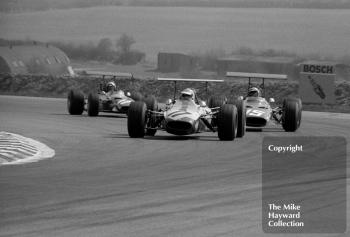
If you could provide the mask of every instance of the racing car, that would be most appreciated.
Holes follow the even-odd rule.
[[[71,90],[68,94],[67,103],[67,107],[69,114],[74,115],[81,115],[85,110],[89,116],[98,116],[99,112],[121,113],[126,114],[129,108],[130,103],[142,99],[142,95],[139,93],[135,93],[131,96],[130,92],[125,93],[121,90],[116,90],[116,84],[114,80],[107,82],[101,82],[97,93],[90,93],[86,98],[83,93],[77,90]],[[114,79],[118,76],[125,76],[125,73],[121,74],[117,73],[99,73],[93,75],[102,75],[103,79],[107,76],[112,76]]]
[[[158,78],[159,81],[172,81],[175,83],[174,96],[174,100],[169,99],[166,103],[165,108],[157,110],[153,109],[142,101],[131,102],[128,112],[128,118],[127,125],[129,137],[136,138],[144,137],[145,135],[154,136],[157,130],[162,130],[175,135],[188,135],[206,131],[217,132],[219,140],[233,140],[237,137],[242,137],[244,134],[241,129],[245,129],[245,120],[241,117],[245,115],[245,108],[241,99],[240,106],[225,103],[224,99],[212,97],[209,101],[211,105],[215,105],[215,107],[209,107],[206,102],[199,100],[193,88],[187,88],[181,91],[180,97],[176,100],[176,81],[195,82],[210,82],[223,82],[223,80],[199,79],[162,78]],[[154,98],[153,103],[147,103],[156,106],[157,103]]]
[[[289,97],[284,99],[282,106],[273,107],[269,104],[275,103],[274,98],[270,98],[268,102],[265,98],[265,79],[282,80],[287,80],[287,75],[273,74],[250,73],[236,72],[227,72],[226,77],[249,78],[248,87],[248,91],[247,96],[243,97],[244,96],[239,97],[245,101],[246,111],[246,126],[252,127],[261,128],[265,127],[271,120],[278,124],[282,125],[283,129],[288,132],[294,132],[300,127],[302,114],[302,103],[301,99]],[[260,89],[252,85],[251,79],[258,79],[262,80],[260,87],[262,91],[261,93]]]

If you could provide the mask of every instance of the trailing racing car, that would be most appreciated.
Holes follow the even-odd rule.
[[[282,106],[273,107],[269,104],[275,102],[274,98],[270,98],[268,103],[261,91],[264,93],[265,85],[265,79],[286,80],[287,76],[286,75],[272,74],[249,73],[235,72],[227,72],[227,77],[247,78],[249,79],[248,86],[248,94],[244,97],[240,97],[245,101],[246,111],[246,126],[253,127],[261,128],[266,126],[270,121],[274,121],[277,124],[281,124],[284,130],[288,132],[294,132],[300,127],[302,114],[302,103],[301,99],[297,98],[284,98]],[[258,88],[252,85],[251,80],[253,78],[262,80],[261,89]]]
[[[70,90],[68,94],[67,103],[67,107],[69,114],[76,115],[81,115],[85,110],[89,116],[98,116],[99,112],[121,113],[126,114],[128,110],[131,103],[138,100],[142,100],[142,96],[139,92],[132,95],[128,92],[126,93],[122,90],[117,90],[115,81],[112,80],[107,83],[101,83],[99,89],[97,93],[90,93],[86,98],[81,91],[74,90]],[[103,74],[103,79],[106,75],[109,76],[113,76],[115,77],[121,75],[116,73],[114,74]],[[121,76],[125,76],[124,72]]]
[[[224,99],[216,97],[210,98],[209,103],[215,107],[208,107],[204,101],[199,100],[194,89],[188,88],[182,90],[179,98],[175,100],[176,94],[176,81],[185,81],[210,82],[221,82],[224,80],[196,79],[160,78],[157,79],[161,81],[174,81],[175,85],[174,96],[174,100],[168,99],[164,109],[156,110],[156,100],[153,101],[154,109],[142,101],[138,101],[131,103],[128,113],[128,119],[127,124],[129,136],[133,138],[144,137],[145,135],[154,136],[157,130],[162,130],[175,135],[188,135],[206,131],[218,132],[218,136],[220,140],[233,140],[237,137],[242,137],[244,134],[241,129],[245,129],[245,120],[241,117],[245,115],[245,108],[241,99],[241,106],[237,108],[234,104],[226,104]]]

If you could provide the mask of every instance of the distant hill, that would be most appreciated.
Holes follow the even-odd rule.
[[[111,5],[134,6],[170,6],[207,7],[222,7],[245,8],[304,8],[327,9],[350,9],[350,0],[59,0],[61,1],[53,0],[7,0],[0,2],[0,12],[44,11],[42,10],[56,9],[83,8],[90,7]]]

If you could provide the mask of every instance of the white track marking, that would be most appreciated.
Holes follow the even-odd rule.
[[[53,157],[55,155],[55,151],[46,145],[40,142],[30,138],[24,137],[20,135],[6,132],[0,132],[0,165],[24,164],[27,163],[39,161],[39,160]]]

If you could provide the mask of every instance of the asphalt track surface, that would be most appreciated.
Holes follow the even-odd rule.
[[[276,126],[260,132],[248,132],[244,138],[229,142],[219,142],[216,134],[208,133],[185,137],[179,137],[160,132],[154,137],[142,139],[132,139],[127,136],[126,119],[121,116],[105,114],[99,117],[77,116],[67,115],[65,99],[0,96],[0,130],[15,133],[38,140],[56,150],[56,157],[24,165],[0,166],[0,236],[284,236],[280,234],[266,234],[262,232],[261,215],[261,145],[264,136],[330,135],[343,136],[350,142],[350,115],[304,112],[301,128],[295,133],[286,133]],[[348,231],[343,234],[328,234],[321,236],[350,236]],[[348,221],[350,203],[347,198]],[[319,234],[305,234],[305,236],[319,236]],[[347,173],[350,164],[348,155]]]

